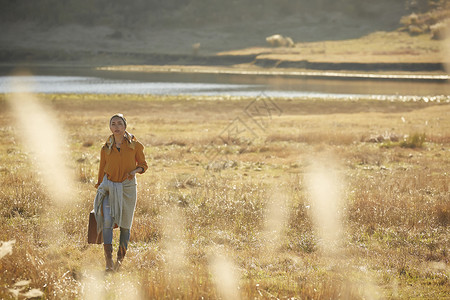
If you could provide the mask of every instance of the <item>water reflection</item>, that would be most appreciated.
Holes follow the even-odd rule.
[[[242,92],[253,89],[258,90],[262,89],[257,85],[219,84],[203,83],[167,82],[139,82],[128,80],[115,80],[93,77],[57,76],[20,76],[19,82],[33,85],[33,92],[38,93],[67,93],[90,94],[142,94],[173,95],[184,94],[201,95]],[[14,92],[10,87],[9,83],[13,77],[8,76],[4,77],[0,77],[0,92],[5,93]]]
[[[405,98],[447,101],[449,97],[449,84],[440,82],[427,82],[421,81],[409,82],[382,80],[384,81],[358,80],[327,80],[311,78],[290,78],[274,76],[248,76],[207,74],[148,74],[144,75],[128,74],[116,74],[110,78],[93,76],[81,76],[63,75],[59,76],[49,75],[23,76],[17,77],[22,82],[32,86],[35,93],[66,93],[89,94],[140,94],[217,96],[221,95],[254,97],[263,94],[270,97],[307,98],[374,98],[378,99]],[[14,92],[11,88],[9,83],[13,76],[0,76],[0,93],[7,93]],[[127,76],[120,79],[120,75]]]

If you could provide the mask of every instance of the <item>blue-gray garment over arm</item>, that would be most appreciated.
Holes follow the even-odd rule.
[[[97,223],[97,232],[101,232],[103,229],[103,224],[102,205],[105,197],[108,197],[111,208],[111,216],[114,224],[116,224],[120,227],[128,229],[131,229],[136,203],[137,190],[136,189],[136,178],[126,180],[122,182],[113,182],[108,179],[106,175],[105,175],[102,182],[98,188],[94,203],[94,210]]]

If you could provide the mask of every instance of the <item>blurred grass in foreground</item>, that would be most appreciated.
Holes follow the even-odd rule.
[[[0,260],[0,297],[8,299],[18,293],[22,296],[43,294],[45,298],[158,298],[207,299],[239,297],[243,299],[297,298],[320,299],[443,298],[450,293],[449,270],[450,181],[448,171],[450,163],[450,107],[448,103],[405,102],[365,100],[271,99],[283,110],[280,115],[265,118],[265,130],[252,127],[256,137],[249,144],[248,137],[233,140],[233,144],[223,146],[218,139],[237,117],[253,127],[243,112],[254,98],[202,98],[184,97],[73,95],[39,95],[40,100],[53,109],[67,136],[71,159],[65,163],[78,174],[75,201],[63,209],[54,206],[45,192],[40,174],[32,171],[29,158],[30,152],[23,148],[13,121],[13,115],[4,98],[0,96],[0,134],[3,142],[0,146],[0,241],[13,247]],[[92,206],[100,147],[109,133],[107,120],[116,111],[127,115],[130,130],[145,144],[150,169],[145,175],[138,177],[138,201],[129,250],[121,272],[103,278],[104,259],[101,247],[86,244],[87,216]],[[311,201],[304,177],[309,167],[320,157],[330,155],[338,163],[333,171],[343,178],[341,215],[343,234],[334,254],[325,251],[311,214]],[[408,137],[419,137],[420,147],[405,147],[394,143],[388,148],[370,138],[374,136],[395,136],[407,141]],[[211,163],[210,149],[220,158]],[[174,254],[183,259],[174,264],[171,258]]]

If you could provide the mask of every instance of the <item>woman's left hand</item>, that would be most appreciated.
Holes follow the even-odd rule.
[[[129,173],[128,174],[128,179],[133,179],[135,177],[136,171],[134,170]]]
[[[143,170],[141,169],[143,168],[139,167],[135,169],[129,173],[128,177],[129,179],[133,179],[135,176],[135,175],[138,171],[139,170]]]

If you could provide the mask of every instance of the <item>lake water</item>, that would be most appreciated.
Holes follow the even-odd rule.
[[[392,78],[353,78],[318,76],[272,76],[253,74],[200,74],[178,73],[144,73],[130,72],[94,71],[87,73],[71,71],[73,72],[41,72],[41,74],[30,76],[0,76],[0,93],[7,93],[14,92],[11,83],[13,79],[17,82],[29,87],[32,92],[39,93],[113,94],[143,94],[166,95],[219,96],[258,96],[262,94],[270,97],[309,98],[358,98],[393,99],[404,98],[438,100],[450,101],[450,84],[441,77],[431,78]]]

